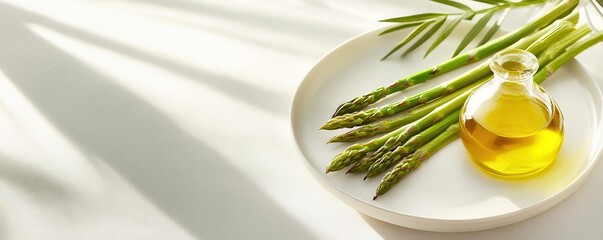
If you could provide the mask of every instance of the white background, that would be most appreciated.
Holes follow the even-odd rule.
[[[330,50],[351,37],[381,26],[376,20],[420,12],[452,10],[436,4],[419,1],[269,0],[193,1],[176,0],[86,1],[40,1],[8,0],[0,3],[0,239],[20,240],[37,239],[415,239],[600,239],[603,235],[603,166],[598,165],[581,188],[563,202],[542,214],[522,222],[493,230],[463,233],[439,233],[418,231],[388,224],[360,214],[330,194],[314,179],[298,154],[289,127],[289,105],[297,86],[316,61]],[[603,45],[599,44],[577,57],[597,81],[603,81]],[[526,20],[516,15],[515,21]]]

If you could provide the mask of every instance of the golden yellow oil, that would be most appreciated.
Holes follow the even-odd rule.
[[[550,104],[552,109],[546,107],[542,101],[525,95],[502,95],[497,98],[483,99],[479,107],[468,113],[463,109],[460,123],[461,131],[460,136],[469,154],[474,161],[483,168],[498,175],[511,176],[521,176],[537,172],[547,167],[556,159],[563,140],[563,117],[555,103]]]
[[[521,71],[525,69],[526,67],[521,62],[513,61],[507,61],[501,64],[501,66],[505,69],[511,72],[511,73]]]

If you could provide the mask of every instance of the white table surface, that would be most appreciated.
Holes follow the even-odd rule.
[[[220,0],[43,1],[8,0],[0,2],[0,239],[19,240],[40,239],[414,239],[600,239],[603,235],[603,166],[599,163],[583,186],[566,200],[542,214],[522,222],[492,230],[461,233],[440,233],[419,231],[388,224],[359,213],[330,194],[314,179],[298,153],[289,128],[289,106],[297,86],[318,59],[342,42],[363,32],[382,26],[375,20],[414,13],[446,9],[440,6],[412,1],[312,0]],[[603,82],[603,45],[599,44],[577,57],[596,79]]]

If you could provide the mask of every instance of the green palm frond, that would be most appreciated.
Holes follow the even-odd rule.
[[[469,14],[465,15],[465,14],[458,17],[448,24],[440,34],[436,40],[434,41],[425,54],[426,57],[431,51],[432,51],[451,34],[451,33],[462,20],[464,18],[469,16]]]
[[[454,31],[461,21],[466,20],[471,21],[474,17],[479,16],[479,19],[462,40],[455,51],[453,56],[457,55],[461,52],[483,31],[487,31],[477,45],[480,46],[489,41],[496,33],[506,18],[510,10],[519,7],[542,4],[555,0],[517,0],[513,1],[507,0],[469,0],[489,5],[488,7],[482,9],[476,10],[463,3],[453,0],[430,0],[434,2],[456,8],[461,12],[445,13],[423,13],[380,20],[382,22],[396,23],[396,25],[380,33],[380,35],[389,34],[404,29],[414,27],[399,44],[398,44],[385,55],[382,61],[401,49],[431,25],[433,25],[418,40],[404,51],[403,56],[415,50],[424,43],[428,41],[430,37],[436,37],[426,51],[424,57],[428,55],[436,48]],[[493,18],[495,22],[489,26],[487,25]],[[499,11],[498,18],[494,17]],[[442,29],[438,35],[437,33],[441,27]],[[443,24],[448,20],[449,24]]]
[[[447,18],[448,17],[444,16],[442,18],[435,23],[433,27],[429,30],[419,39],[410,47],[401,55],[404,56],[420,46],[428,40],[439,29],[445,22]]]
[[[495,11],[491,10],[493,11],[488,11],[471,29],[468,33],[463,39],[455,51],[454,56],[458,55],[480,32],[486,25],[491,18],[495,12]]]
[[[401,48],[409,42],[415,37],[419,34],[432,23],[434,22],[432,21],[427,21],[420,25],[408,34],[408,36],[392,49],[389,53],[384,56],[382,60],[388,57],[395,52]]]
[[[484,44],[490,40],[498,30],[506,18],[510,10],[509,8],[508,8],[503,11],[503,12],[499,17],[497,21],[494,24],[484,36],[480,42],[476,45],[480,46]]]

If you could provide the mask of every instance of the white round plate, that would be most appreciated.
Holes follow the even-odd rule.
[[[363,175],[345,175],[345,170],[327,174],[323,173],[333,157],[351,144],[338,143],[324,144],[332,137],[346,130],[330,131],[318,130],[330,117],[339,104],[381,86],[386,86],[395,80],[448,59],[463,36],[454,33],[428,57],[423,59],[424,48],[420,48],[413,53],[401,58],[396,55],[385,61],[378,60],[401,39],[399,34],[377,36],[383,28],[360,35],[344,43],[323,57],[309,72],[299,87],[291,106],[291,122],[293,134],[299,150],[313,173],[324,186],[343,201],[362,213],[390,223],[411,228],[433,231],[470,231],[487,229],[502,226],[523,220],[542,212],[556,204],[572,193],[583,181],[600,157],[603,133],[602,114],[603,104],[600,87],[577,61],[571,61],[544,82],[543,86],[557,101],[565,117],[565,139],[557,161],[546,170],[534,177],[513,180],[498,178],[485,173],[472,163],[458,139],[438,152],[384,195],[373,201],[372,196],[382,176],[363,181]],[[473,65],[453,71],[403,92],[394,94],[377,105],[392,102],[407,94],[415,93],[458,75],[469,69]]]

